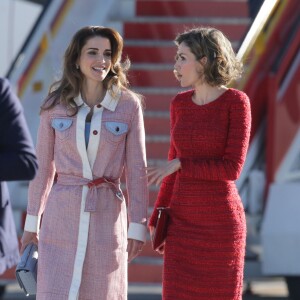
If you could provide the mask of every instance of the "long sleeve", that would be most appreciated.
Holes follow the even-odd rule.
[[[243,166],[246,156],[249,142],[251,118],[250,105],[248,98],[244,93],[243,96],[238,98],[230,105],[229,114],[229,127],[226,146],[223,157],[214,159],[201,159],[180,157],[181,164],[181,168],[180,172],[182,176],[203,180],[235,180],[238,178]]]
[[[158,214],[157,207],[165,207],[169,206],[176,176],[177,172],[174,173],[164,178],[161,184],[157,199],[154,206],[154,210],[150,218],[149,222],[149,226],[155,226],[157,220]],[[172,101],[170,108],[170,136],[171,134],[170,145],[168,155],[168,159],[169,161],[175,159],[177,154],[176,155],[176,150],[174,146],[172,136],[172,132],[175,122],[175,114],[173,102]]]
[[[1,122],[0,133],[0,181],[27,180],[31,180],[35,176],[37,169],[37,161],[33,144],[23,112],[21,105],[19,100],[11,88],[8,81],[4,79],[0,79],[0,118]]]
[[[148,192],[146,172],[146,160],[145,135],[142,110],[139,104],[133,116],[129,132],[127,136],[126,147],[126,157],[125,172],[127,189],[129,212],[129,219],[128,238],[144,241],[146,240],[146,235],[147,227],[146,229],[148,202]]]
[[[25,225],[25,230],[32,232],[39,232],[40,219],[45,207],[50,190],[52,186],[55,173],[54,154],[54,131],[51,125],[50,115],[49,111],[44,111],[41,115],[40,120],[40,124],[38,132],[37,145],[37,154],[39,166],[39,170],[38,175],[34,180],[30,182],[28,194],[28,198],[27,215]]]

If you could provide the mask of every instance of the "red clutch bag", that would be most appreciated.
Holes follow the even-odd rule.
[[[159,207],[157,208],[158,212],[158,217],[154,231],[153,237],[152,240],[152,246],[154,250],[158,250],[164,243],[167,235],[167,230],[169,219],[169,207]]]

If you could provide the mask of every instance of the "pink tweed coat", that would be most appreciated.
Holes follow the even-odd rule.
[[[127,299],[127,238],[145,241],[148,198],[146,171],[145,138],[142,112],[138,99],[128,91],[122,91],[113,97],[108,91],[101,105],[94,107],[88,147],[86,148],[84,133],[86,117],[90,109],[82,100],[80,96],[74,100],[81,106],[77,115],[70,117],[64,106],[58,105],[51,110],[42,112],[38,133],[37,152],[40,167],[38,175],[30,184],[25,230],[32,232],[39,232],[39,250],[37,300],[76,300],[118,300]],[[114,193],[107,183],[102,185],[94,191],[92,197],[87,197],[89,189],[87,183],[91,180],[102,177],[119,179],[125,169],[128,198],[128,206],[117,183],[118,193]],[[40,227],[40,218],[43,213],[43,219]],[[57,180],[53,180],[57,172]]]

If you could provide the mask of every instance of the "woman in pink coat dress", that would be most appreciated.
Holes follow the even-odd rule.
[[[37,294],[37,300],[47,299],[114,300],[127,299],[127,265],[140,251],[145,241],[148,198],[146,173],[145,138],[140,97],[127,89],[127,81],[125,73],[130,62],[121,63],[123,41],[119,33],[110,28],[90,26],[81,29],[75,34],[65,53],[62,79],[51,86],[49,95],[42,107],[40,125],[38,134],[37,151],[40,169],[38,175],[29,188],[29,200],[21,251],[31,242],[37,243],[39,251]],[[124,169],[125,170],[128,199],[127,204],[120,188],[120,178]],[[43,213],[41,228],[40,220]]]

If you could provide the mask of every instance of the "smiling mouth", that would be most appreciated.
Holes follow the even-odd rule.
[[[92,67],[93,70],[97,72],[104,72],[105,70],[105,68],[101,67]]]

